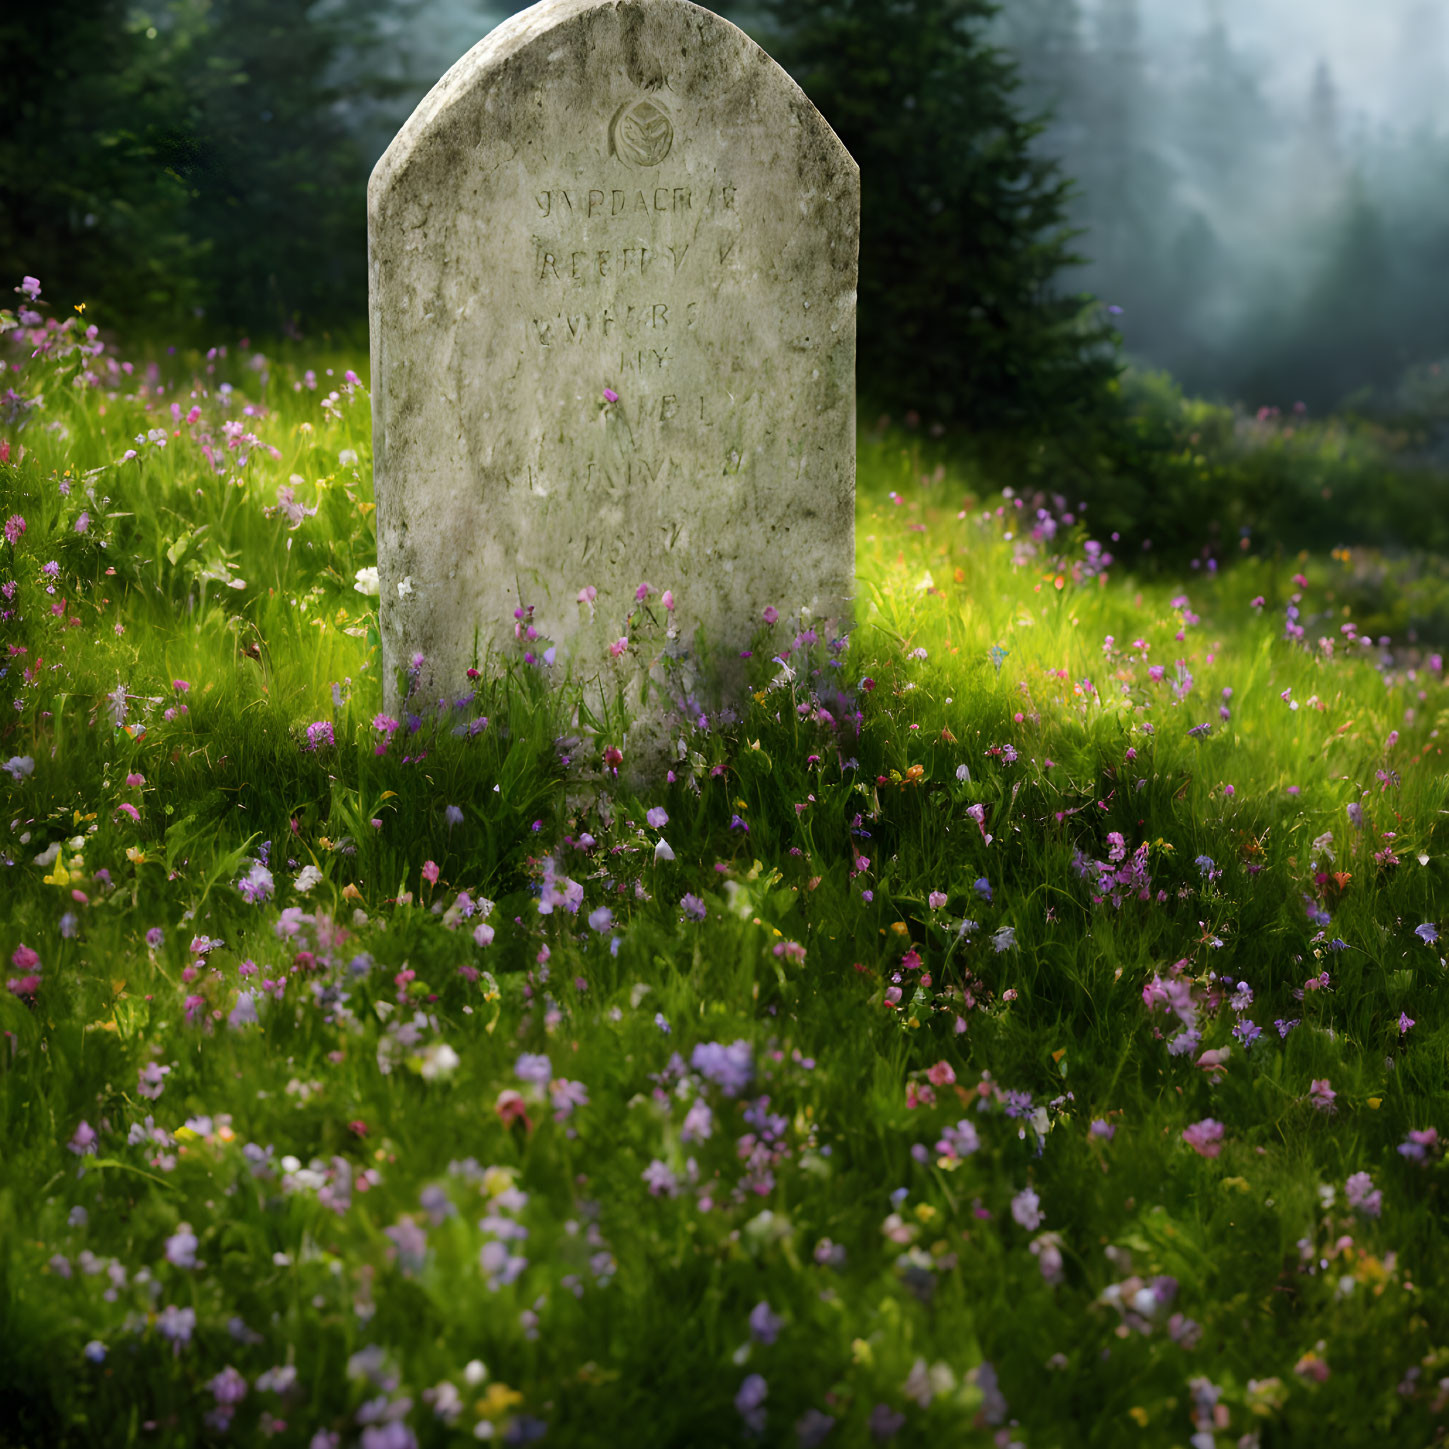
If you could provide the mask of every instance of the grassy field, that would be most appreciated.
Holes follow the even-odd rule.
[[[575,1445],[1423,1446],[1442,1440],[1449,1402],[1449,1238],[1444,1213],[1446,799],[1442,660],[1412,644],[1361,636],[1343,600],[1358,572],[1352,555],[1189,571],[1178,585],[1134,580],[1061,501],[979,496],[890,436],[861,444],[858,623],[847,644],[815,637],[784,598],[762,628],[750,693],[714,715],[684,721],[689,758],[643,797],[613,774],[622,721],[581,712],[521,655],[462,702],[381,717],[368,395],[344,358],[166,354],[132,365],[31,311],[0,408],[0,948],[0,1442],[21,1447],[245,1443],[397,1449],[475,1440]]]

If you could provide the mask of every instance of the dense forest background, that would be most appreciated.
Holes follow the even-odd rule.
[[[1449,417],[1449,25],[1440,0],[1003,0],[756,0],[721,7],[789,66],[863,163],[862,341],[888,334],[887,318],[909,318],[909,347],[860,380],[866,402],[979,431],[988,418],[1039,431],[1098,425],[1121,399],[1121,365],[1168,371],[1186,392],[1248,410],[1428,419]],[[104,325],[208,342],[232,334],[309,336],[361,326],[366,290],[363,198],[368,170],[410,109],[451,62],[518,5],[436,0],[53,0],[0,20],[8,76],[0,134],[0,271],[40,274],[57,302],[87,301]],[[950,291],[950,306],[923,307],[917,290],[889,285],[873,261],[917,243],[889,228],[905,190],[933,215],[931,296]],[[1449,455],[1449,429],[1424,432],[1420,456]],[[1132,460],[1107,447],[1116,472]]]

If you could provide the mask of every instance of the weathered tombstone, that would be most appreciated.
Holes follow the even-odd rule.
[[[657,636],[642,657],[614,656],[639,585],[649,583],[657,620],[662,589],[674,593],[672,652],[686,656],[702,638],[720,660],[737,659],[769,606],[845,623],[854,581],[854,378],[859,194],[857,166],[794,81],[734,25],[684,0],[545,0],[504,23],[456,64],[424,99],[376,167],[369,186],[370,310],[383,657],[389,706],[396,708],[398,670],[422,653],[421,698],[462,689],[466,669],[496,651],[515,650],[515,610],[527,610],[557,673],[637,680],[661,649]]]

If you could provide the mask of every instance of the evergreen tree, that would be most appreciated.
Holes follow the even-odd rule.
[[[1083,104],[1089,139],[1079,177],[1084,191],[1082,248],[1092,260],[1085,279],[1100,296],[1123,309],[1122,328],[1130,349],[1158,357],[1180,332],[1177,284],[1168,259],[1176,234],[1186,222],[1174,197],[1175,177],[1160,148],[1166,111],[1149,81],[1142,41],[1139,0],[1104,0],[1096,16],[1095,42]]]
[[[316,0],[171,0],[167,24],[171,68],[186,105],[174,128],[159,144],[167,164],[190,188],[189,221],[206,250],[198,272],[214,318],[244,328],[351,320],[366,306],[365,197],[368,158],[341,114],[350,94],[383,94],[399,85],[373,73],[379,22],[397,8],[396,0],[351,0],[345,8]]]
[[[1175,129],[1194,180],[1221,204],[1240,202],[1244,180],[1254,173],[1253,160],[1262,150],[1271,130],[1271,116],[1256,76],[1234,46],[1217,0],[1209,7],[1209,24],[1193,45],[1191,72],[1183,91]]]
[[[167,325],[196,310],[223,324],[274,331],[300,319],[317,323],[355,319],[365,307],[365,195],[367,160],[343,113],[348,95],[384,96],[407,83],[373,78],[381,20],[408,12],[419,0],[351,0],[345,8],[324,0],[157,0],[151,14],[131,10],[124,0],[48,0],[0,24],[0,42],[10,60],[0,148],[0,265],[7,275],[38,274],[52,295],[95,302],[106,321]]]
[[[1087,299],[1058,292],[1060,272],[1075,261],[1065,214],[1070,186],[1054,162],[1033,150],[1041,124],[1024,118],[1017,102],[1015,67],[982,33],[998,10],[992,0],[765,0],[773,27],[768,48],[794,75],[854,156],[861,170],[862,212],[858,330],[862,393],[886,406],[986,431],[1058,427],[1103,416],[1113,405],[1116,362],[1108,329],[1085,313]]]
[[[7,58],[0,121],[0,287],[9,288],[26,273],[39,275],[48,293],[63,306],[105,298],[107,319],[142,317],[150,310],[196,300],[189,278],[199,250],[187,233],[187,188],[160,160],[153,139],[177,103],[154,27],[131,16],[125,0],[47,0],[46,4],[0,11],[0,50]]]
[[[1316,408],[1333,409],[1364,388],[1392,382],[1410,359],[1396,315],[1399,272],[1383,215],[1359,177],[1351,178],[1322,260],[1300,305],[1275,328],[1273,339],[1263,347],[1247,377],[1246,395],[1282,405],[1301,397]]]
[[[1343,161],[1338,92],[1331,68],[1327,61],[1320,59],[1314,72],[1304,129],[1305,164],[1312,180],[1325,185],[1337,180],[1341,174]]]

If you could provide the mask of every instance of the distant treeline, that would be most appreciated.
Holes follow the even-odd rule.
[[[40,4],[8,7],[0,20],[0,52],[6,59],[0,126],[0,275],[39,274],[56,300],[88,301],[104,322],[132,329],[175,329],[202,315],[210,335],[235,327],[266,333],[356,320],[366,305],[364,196],[368,161],[358,137],[359,97],[374,105],[405,88],[381,42],[418,0],[161,0],[137,8],[126,0],[46,0]]]
[[[1449,7],[1431,0],[1381,18],[1397,102],[1397,123],[1370,129],[1356,118],[1327,64],[1309,53],[1258,55],[1234,38],[1219,6],[1181,6],[1197,25],[1175,49],[1148,48],[1141,0],[1060,0],[1007,0],[990,34],[1016,56],[1024,82],[1018,98],[1029,113],[1051,113],[1037,145],[1079,183],[1068,214],[1084,231],[1079,247],[1091,260],[1079,281],[1122,312],[1116,318],[1132,354],[1172,371],[1188,389],[1239,400],[1250,407],[1306,402],[1316,412],[1352,403],[1394,406],[1405,371],[1449,357],[1449,137],[1434,128],[1449,108]],[[1312,71],[1311,80],[1275,99],[1266,83],[1272,72],[1291,66]]]
[[[1346,136],[1332,77],[1324,67],[1296,113],[1274,110],[1253,66],[1221,22],[1209,23],[1164,81],[1143,49],[1138,0],[1099,0],[1088,24],[1078,0],[748,0],[724,7],[792,71],[862,163],[861,382],[865,406],[969,431],[1097,438],[1122,408],[1116,328],[1133,356],[1170,369],[1193,391],[1317,411],[1434,377],[1427,365],[1449,352],[1449,142],[1425,127],[1409,138]],[[360,322],[365,300],[364,182],[379,142],[437,76],[439,37],[451,24],[470,41],[516,5],[446,0],[75,0],[50,0],[0,17],[6,76],[0,123],[0,275],[43,274],[50,296],[89,302],[103,321],[123,328],[198,334],[308,332]],[[1429,33],[1404,36],[1404,54],[1434,51]],[[1434,8],[1421,7],[1407,24],[1433,29]]]

